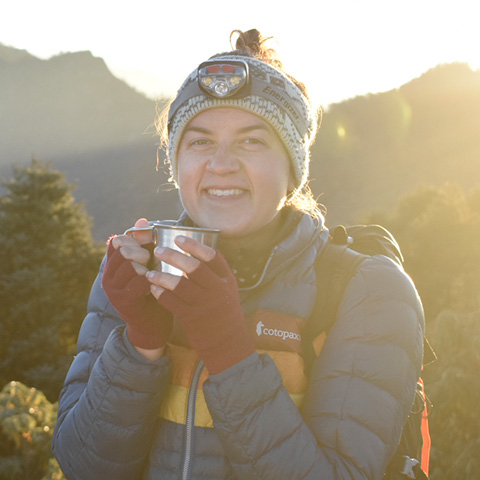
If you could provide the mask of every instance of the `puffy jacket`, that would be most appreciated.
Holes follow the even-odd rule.
[[[247,321],[257,342],[257,353],[219,374],[208,376],[193,352],[173,339],[168,355],[152,363],[138,354],[125,335],[123,323],[101,288],[101,271],[93,286],[86,317],[79,334],[78,351],[66,379],[59,403],[59,412],[52,449],[68,479],[277,479],[382,479],[389,460],[395,451],[412,402],[422,363],[424,322],[421,304],[411,280],[395,263],[383,256],[375,256],[363,262],[348,287],[339,310],[338,317],[313,367],[310,379],[305,378],[299,340],[303,323],[312,311],[317,288],[313,263],[329,237],[321,219],[305,215],[293,233],[274,249],[256,286],[241,290],[242,303]]]

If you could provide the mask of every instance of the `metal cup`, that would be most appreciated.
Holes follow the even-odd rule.
[[[148,227],[134,227],[125,231],[124,234],[131,235],[135,232],[148,231],[152,231],[152,242],[157,246],[161,246],[171,248],[185,253],[174,243],[175,236],[182,235],[193,239],[212,248],[216,248],[217,241],[220,230],[170,225],[166,225],[159,222],[152,222]],[[183,271],[164,262],[161,262],[160,271],[179,276],[185,275]]]

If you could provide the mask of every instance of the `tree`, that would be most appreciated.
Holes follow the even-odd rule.
[[[17,380],[42,390],[51,398],[57,397],[75,349],[76,336],[85,311],[88,293],[102,254],[102,249],[93,242],[90,230],[90,221],[82,206],[75,203],[72,193],[73,187],[67,183],[62,173],[34,159],[28,167],[14,167],[13,178],[9,181],[3,180],[2,184],[6,189],[6,194],[0,198],[0,301],[2,308],[0,315],[0,324],[2,331],[0,342],[0,386],[11,380]]]
[[[475,190],[468,194],[457,185],[446,185],[442,187],[420,187],[412,193],[402,198],[393,214],[379,213],[372,214],[364,220],[368,223],[381,223],[393,232],[401,247],[405,258],[405,268],[415,282],[424,303],[427,319],[433,322],[439,313],[446,309],[467,313],[477,311],[480,307],[480,237],[480,190]]]
[[[405,268],[413,278],[422,298],[426,312],[426,334],[438,357],[431,365],[426,365],[422,376],[425,381],[426,391],[433,405],[430,415],[430,428],[432,440],[430,478],[434,480],[452,479],[473,480],[480,478],[480,461],[477,454],[480,443],[480,423],[476,412],[480,389],[477,372],[480,368],[480,259],[480,188],[467,193],[456,185],[446,185],[442,188],[434,187],[421,187],[401,200],[393,214],[375,213],[363,220],[367,223],[381,223],[391,230],[399,242],[405,259]]]
[[[9,382],[0,393],[0,479],[11,480],[22,479],[63,480],[64,476],[52,454],[51,447],[52,435],[56,420],[57,408],[57,403],[50,403],[42,392],[26,386],[19,382]]]
[[[430,480],[477,480],[480,476],[480,459],[478,455],[480,443],[480,419],[478,415],[478,399],[480,395],[480,386],[477,373],[480,368],[480,313],[463,314],[445,310],[438,316],[430,331],[429,336],[439,358],[425,369],[425,380],[427,384],[427,392],[433,405],[430,417],[430,430],[432,438],[431,465]]]

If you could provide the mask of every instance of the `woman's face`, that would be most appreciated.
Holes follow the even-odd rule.
[[[255,115],[237,108],[221,107],[203,111],[192,119],[186,127],[177,153],[177,180],[183,205],[194,222],[203,228],[219,228],[225,236],[236,237],[254,233],[272,220],[284,205],[287,193],[293,186],[288,155],[280,139],[266,121]]]

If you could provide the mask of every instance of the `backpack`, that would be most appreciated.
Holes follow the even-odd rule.
[[[339,306],[345,291],[360,264],[372,255],[385,255],[401,266],[404,262],[398,243],[389,231],[378,225],[354,225],[349,227],[339,226],[334,229],[329,241],[318,258],[315,265],[318,291],[314,310],[304,329],[303,337],[307,339],[304,352],[307,372],[311,367],[314,359],[319,353],[329,331],[336,319]],[[404,427],[399,445],[386,471],[385,480],[427,479],[430,450],[430,438],[428,426],[428,415],[431,405],[425,393],[423,381],[419,379],[412,408]],[[424,365],[433,361],[436,357],[428,341],[424,338]]]

